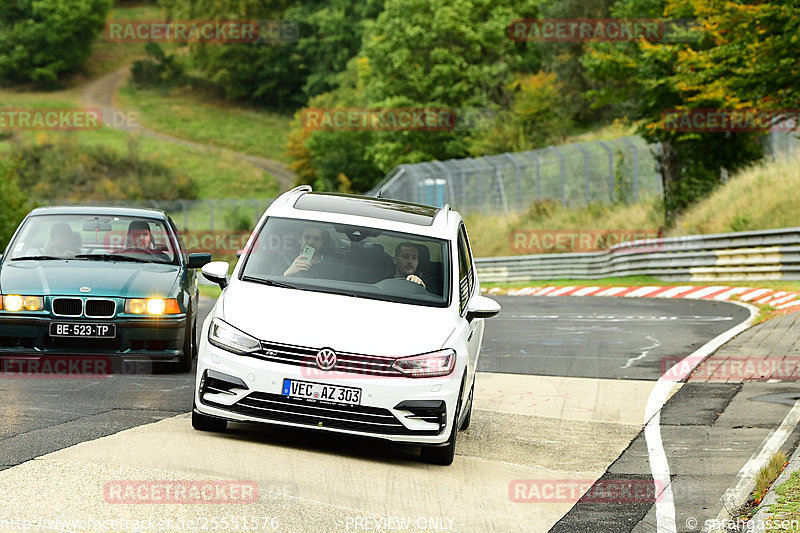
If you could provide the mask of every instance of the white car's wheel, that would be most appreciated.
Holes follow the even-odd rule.
[[[451,465],[454,459],[455,453],[458,428],[459,409],[464,389],[464,383],[463,380],[456,405],[456,411],[449,439],[446,445],[435,447],[422,447],[421,454],[422,460],[429,463],[445,466]]]

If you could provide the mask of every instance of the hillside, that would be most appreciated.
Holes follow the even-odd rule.
[[[765,161],[733,175],[727,182],[679,217],[674,227],[663,232],[663,236],[675,236],[710,233],[718,233],[800,226],[800,167],[796,160]],[[622,230],[657,233],[663,219],[663,204],[656,198],[651,198],[629,205],[591,205],[587,207],[567,209],[554,202],[540,202],[532,205],[523,214],[506,216],[466,215],[475,254],[482,257],[514,255],[534,252],[514,245],[514,232],[536,230],[545,234],[547,230],[571,230],[596,233],[606,229],[620,234]]]

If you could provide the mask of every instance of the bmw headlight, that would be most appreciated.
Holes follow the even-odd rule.
[[[176,299],[168,299],[158,298],[140,299],[126,299],[125,304],[125,313],[132,314],[144,314],[157,316],[167,314],[180,314],[181,310]]]
[[[208,339],[211,344],[225,350],[241,355],[253,352],[260,348],[260,342],[256,339],[237,329],[218,318],[214,318],[210,326],[209,331]]]
[[[28,296],[12,294],[13,295],[5,295],[0,298],[0,309],[15,312],[24,310],[31,311],[41,311],[43,308],[43,298],[39,296]]]

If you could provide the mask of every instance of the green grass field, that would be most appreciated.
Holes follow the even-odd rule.
[[[100,130],[90,131],[58,132],[19,132],[11,139],[0,141],[0,152],[6,152],[13,147],[13,142],[41,142],[49,138],[71,138],[84,145],[102,145],[124,152],[130,149],[132,136],[135,142],[142,156],[159,161],[172,169],[179,175],[189,176],[199,185],[199,198],[248,198],[263,199],[274,198],[278,190],[278,185],[271,176],[250,164],[234,157],[134,135],[103,126]],[[23,108],[63,108],[80,106],[77,93],[72,89],[54,93],[35,93],[0,90],[0,106]]]
[[[122,108],[138,110],[143,126],[178,137],[199,143],[212,145],[283,162],[290,162],[285,152],[292,117],[264,110],[239,106],[231,103],[206,97],[183,90],[175,90],[169,93],[155,90],[134,89],[129,86],[122,88],[118,94],[117,104]]]

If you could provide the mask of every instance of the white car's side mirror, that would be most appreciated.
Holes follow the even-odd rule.
[[[487,297],[480,295],[471,298],[468,304],[466,318],[468,322],[475,318],[490,318],[498,314],[502,307],[495,301]]]
[[[208,263],[203,266],[201,271],[203,276],[208,280],[219,285],[223,289],[227,286],[228,282],[227,277],[229,265],[226,261],[214,261]]]

